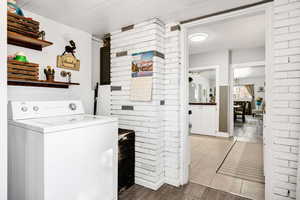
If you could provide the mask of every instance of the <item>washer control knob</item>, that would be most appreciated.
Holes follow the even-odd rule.
[[[27,112],[28,110],[29,109],[25,106],[21,107],[21,109],[22,112]]]
[[[69,106],[69,108],[73,111],[77,109],[77,107],[75,103],[70,103]]]
[[[39,109],[39,107],[38,106],[34,106],[33,109],[33,110],[37,112]]]

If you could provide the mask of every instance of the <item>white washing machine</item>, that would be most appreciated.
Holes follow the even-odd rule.
[[[118,122],[116,118],[96,116],[84,114],[84,108],[80,101],[19,102],[13,101],[9,103],[9,125],[8,129],[9,151],[9,173],[8,177],[9,181],[8,192],[10,200],[113,200],[117,199],[117,164]]]

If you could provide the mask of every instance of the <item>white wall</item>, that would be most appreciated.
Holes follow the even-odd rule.
[[[93,88],[95,86],[97,82],[100,83],[100,49],[103,45],[103,43],[100,39],[96,38],[93,38],[92,43],[92,84]]]
[[[214,66],[216,65],[220,66],[219,71],[220,77],[219,81],[220,79],[219,85],[221,86],[230,84],[229,83],[229,74],[230,56],[229,58],[230,53],[227,49],[223,51],[207,52],[208,53],[194,54],[190,55],[190,68],[201,67]]]
[[[24,48],[10,45],[8,47],[8,53],[13,54],[18,51],[23,51],[27,55],[30,62],[36,63],[40,64],[40,78],[45,80],[45,76],[43,72],[43,68],[49,65],[55,67],[56,67],[56,56],[62,54],[65,46],[69,44],[69,40],[75,40],[77,48],[76,53],[77,58],[81,60],[80,72],[72,71],[72,82],[79,82],[81,86],[71,86],[70,89],[65,89],[43,88],[31,87],[9,86],[8,89],[8,100],[52,100],[75,99],[81,99],[83,102],[87,113],[92,113],[93,109],[92,72],[92,39],[91,35],[85,32],[59,23],[44,17],[25,11],[25,14],[40,22],[40,29],[46,31],[46,39],[54,43],[52,46],[44,48],[42,52]],[[66,81],[66,78],[62,78],[59,71],[63,70],[67,71],[69,70],[54,68],[56,69],[55,80],[62,81]]]
[[[265,48],[263,47],[258,47],[256,48],[244,49],[224,50],[220,51],[208,52],[198,54],[194,54],[190,55],[190,68],[199,67],[203,67],[215,65],[219,65],[220,67],[220,85],[228,85],[229,83],[229,70],[230,64],[235,64],[251,62],[260,61],[264,61],[265,59]]]
[[[6,1],[0,1],[0,67],[0,122],[0,200],[7,200],[7,82],[6,78],[7,76],[6,57],[7,57],[6,53],[7,49],[6,46],[7,40],[6,42],[7,35],[6,31],[7,23],[7,18],[6,14],[7,12]]]
[[[258,48],[242,49],[237,49],[231,50],[231,64],[235,64],[252,62],[261,61],[265,61],[265,48],[263,47],[256,47]]]
[[[300,45],[299,41],[300,37],[300,2],[292,0],[275,0],[275,6],[273,12],[274,20],[272,28],[273,40],[273,53],[272,58],[273,64],[271,72],[271,83],[270,88],[272,88],[270,98],[271,121],[270,125],[272,140],[272,167],[270,172],[272,176],[272,199],[283,199],[285,200],[300,199],[300,179],[299,156],[300,122],[300,61]]]

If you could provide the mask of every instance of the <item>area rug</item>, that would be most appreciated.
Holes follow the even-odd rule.
[[[263,145],[258,143],[252,143],[237,141],[234,145],[225,159],[219,168],[217,173],[227,175],[238,178],[255,182],[264,183],[263,156]]]

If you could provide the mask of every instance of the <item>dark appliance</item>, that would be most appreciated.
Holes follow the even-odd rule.
[[[135,167],[135,133],[133,130],[119,129],[119,144],[118,165],[118,190],[119,194],[127,189],[133,185],[134,185],[135,179],[134,181]]]

